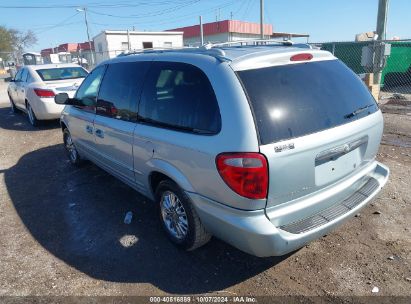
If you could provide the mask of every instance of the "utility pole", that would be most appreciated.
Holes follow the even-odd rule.
[[[260,39],[264,40],[264,0],[260,0]]]
[[[378,40],[385,40],[386,38],[386,28],[387,20],[388,6],[389,0],[379,0],[378,12],[377,19],[376,31],[378,35]]]
[[[201,46],[204,45],[204,38],[203,29],[202,16],[199,16],[200,34],[200,44]]]
[[[378,9],[376,29],[377,35],[377,40],[374,44],[375,53],[374,84],[380,84],[381,78],[381,67],[383,64],[384,57],[382,53],[383,44],[383,40],[386,40],[386,29],[388,10],[388,6],[389,0],[378,0]]]
[[[129,29],[127,29],[127,37],[128,41],[127,39],[128,43],[127,41],[128,45],[128,50],[129,52],[131,48],[130,43],[130,36]]]
[[[87,8],[85,7],[76,9],[78,12],[84,12],[85,22],[87,34],[88,42],[91,55],[91,65],[94,65],[95,60],[94,59],[94,54],[92,49],[92,45],[90,39],[89,29],[87,17]]]

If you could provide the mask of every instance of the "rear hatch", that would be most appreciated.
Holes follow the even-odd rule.
[[[236,71],[248,96],[255,120],[260,142],[260,152],[266,156],[269,166],[269,185],[267,207],[271,207],[309,195],[334,185],[345,178],[356,173],[374,160],[382,136],[382,116],[375,101],[363,83],[351,70],[338,60],[306,61],[281,65]]]

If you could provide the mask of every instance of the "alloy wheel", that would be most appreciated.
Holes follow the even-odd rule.
[[[177,195],[170,191],[167,191],[163,193],[160,204],[161,209],[161,213],[163,221],[169,233],[176,238],[180,240],[184,239],[187,235],[188,231],[188,224],[187,215],[183,205]]]

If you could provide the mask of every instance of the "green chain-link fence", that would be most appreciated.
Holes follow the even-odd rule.
[[[405,99],[411,101],[411,39],[401,40],[383,41],[383,45],[387,45],[387,52],[382,59],[382,65],[380,69],[374,67],[367,67],[366,62],[367,48],[370,50],[368,54],[368,59],[375,62],[379,57],[374,47],[381,43],[376,41],[356,42],[335,42],[313,43],[313,47],[320,48],[328,51],[332,53],[341,60],[355,72],[363,78],[367,73],[379,71],[381,74],[379,83],[376,79],[375,83],[381,90],[378,96],[380,100],[395,98],[400,99]]]

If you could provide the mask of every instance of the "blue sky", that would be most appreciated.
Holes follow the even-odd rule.
[[[32,29],[37,35],[39,43],[31,48],[35,51],[67,42],[81,42],[87,40],[83,13],[76,11],[75,6],[88,6],[90,27],[92,37],[105,29],[130,29],[134,26],[136,30],[161,30],[190,25],[198,23],[198,16],[202,14],[204,22],[211,22],[216,20],[216,16],[220,15],[220,20],[229,19],[232,12],[233,19],[259,22],[259,0],[121,0],[117,1],[111,0],[12,0],[0,0],[0,24],[9,27],[25,30]],[[275,31],[310,33],[312,42],[353,40],[356,33],[375,30],[378,0],[265,0],[265,22],[273,24]],[[411,0],[390,0],[387,33],[387,39],[397,35],[402,38],[411,38]],[[5,6],[31,6],[43,8],[5,8]]]

